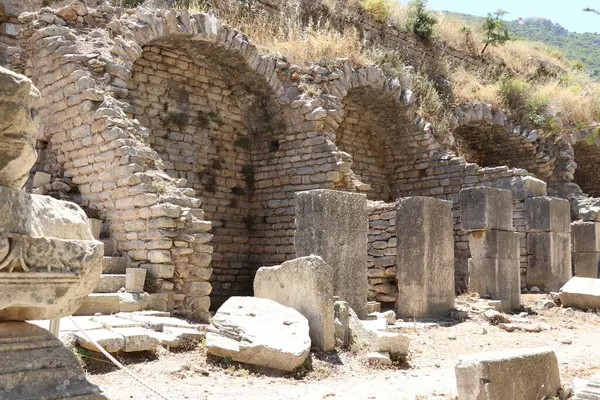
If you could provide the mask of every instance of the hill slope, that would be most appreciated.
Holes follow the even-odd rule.
[[[557,48],[564,52],[565,56],[570,59],[582,61],[589,73],[595,77],[600,77],[600,34],[594,33],[580,33],[570,32],[558,24],[546,19],[540,18],[528,18],[511,21],[507,21],[507,25],[513,36],[532,41],[538,41]],[[467,24],[475,26],[480,26],[484,18],[471,15],[448,12],[446,14],[454,16],[463,20]]]

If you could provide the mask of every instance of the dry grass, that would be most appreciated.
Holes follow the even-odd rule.
[[[224,22],[241,30],[250,37],[262,52],[279,56],[294,64],[308,66],[316,62],[338,58],[348,58],[357,64],[365,64],[370,62],[362,53],[362,45],[357,29],[351,26],[341,31],[337,30],[326,20],[310,22],[307,26],[303,26],[297,12],[289,16],[285,15],[277,20],[266,14],[252,14],[239,9],[232,9],[220,14]]]
[[[488,102],[496,109],[503,109],[522,122],[549,130],[586,124],[600,119],[599,84],[594,83],[559,51],[542,44],[523,41],[513,41],[501,46],[490,48],[486,57],[488,62],[505,64],[504,77],[490,76],[485,69],[449,67],[449,61],[443,59],[438,65],[424,64],[414,73],[404,73],[405,60],[400,52],[373,46],[365,47],[354,24],[363,9],[372,14],[375,20],[386,21],[401,30],[407,30],[407,8],[389,0],[295,0],[286,3],[286,9],[277,17],[267,13],[251,12],[245,7],[231,7],[219,11],[220,17],[228,24],[241,30],[249,36],[262,52],[275,55],[295,64],[308,66],[316,62],[327,63],[337,58],[348,58],[357,65],[380,64],[387,74],[400,75],[404,83],[414,88],[422,114],[443,130],[448,111],[456,104],[474,101]],[[477,57],[483,46],[481,28],[468,27],[458,19],[438,12],[434,33],[437,40]],[[440,76],[451,81],[451,93],[447,93],[438,84]],[[329,10],[325,14],[345,21],[346,26],[335,25],[323,16],[323,10]],[[306,23],[306,7],[310,7],[310,22]]]
[[[480,73],[465,70],[464,68],[459,68],[451,72],[451,79],[453,90],[454,98],[457,103],[462,103],[474,101],[480,101],[492,104],[495,109],[501,106],[501,100],[498,93],[498,84],[484,84],[485,81]]]

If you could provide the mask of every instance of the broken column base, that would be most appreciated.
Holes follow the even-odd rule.
[[[489,295],[492,300],[499,300],[502,302],[498,309],[499,311],[510,312],[520,308],[521,302],[520,277],[520,266],[519,259],[485,258],[472,258],[468,260],[469,266],[469,292],[479,293],[481,295]]]
[[[74,354],[47,330],[25,322],[8,322],[0,324],[0,381],[0,399],[24,399],[51,398],[90,400],[106,400],[99,388],[87,381],[83,370]]]

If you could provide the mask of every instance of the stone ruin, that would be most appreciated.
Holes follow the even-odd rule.
[[[2,291],[2,319],[45,319],[74,313],[88,315],[153,308],[203,320],[225,303],[253,294],[265,298],[263,309],[275,307],[268,299],[298,309],[310,321],[310,338],[325,350],[345,335],[351,308],[361,319],[368,316],[367,300],[381,303],[410,318],[442,317],[453,309],[455,292],[473,291],[497,301],[499,310],[511,311],[520,307],[520,291],[535,288],[555,292],[573,276],[598,278],[600,208],[598,201],[598,144],[586,144],[592,132],[583,131],[544,136],[517,123],[485,103],[466,104],[454,110],[451,138],[443,137],[418,114],[411,90],[376,66],[354,67],[347,59],[304,68],[262,53],[242,32],[224,25],[212,14],[191,14],[186,10],[130,10],[73,0],[64,6],[19,14],[7,7],[0,25],[0,64],[31,79],[41,94],[24,95],[24,77],[12,92],[0,88],[7,105],[28,102],[24,109],[9,109],[28,134],[15,142],[14,135],[2,132],[0,151],[9,158],[0,167],[2,207],[12,206],[0,218],[6,236],[0,243],[1,268],[9,270],[11,290]],[[270,279],[298,269],[298,257],[311,259],[301,263],[306,289],[329,294],[308,305],[284,290],[274,291]],[[392,45],[418,52],[418,45],[396,34]],[[369,40],[385,37],[385,28],[366,23]],[[28,192],[50,195],[79,205],[16,191],[24,185]],[[310,95],[301,89],[308,83],[322,94]],[[23,123],[34,117],[40,120],[39,130]],[[44,273],[40,291],[31,275]],[[396,340],[380,334],[373,342],[386,343]],[[94,220],[94,237],[82,209]],[[469,59],[455,53],[456,62],[469,63]],[[334,315],[326,311],[337,296]],[[391,352],[406,352],[406,342]],[[55,283],[54,290],[44,286],[50,278]],[[452,141],[465,156],[456,156]],[[70,229],[56,228],[68,222]]]
[[[0,67],[0,112],[5,118],[0,126],[0,250],[0,344],[2,369],[0,373],[0,398],[14,399],[37,398],[42,394],[48,398],[71,398],[104,399],[98,388],[88,383],[75,355],[48,331],[23,321],[39,319],[52,319],[70,315],[78,309],[86,296],[92,292],[100,276],[103,244],[93,239],[87,217],[78,205],[45,196],[31,195],[21,190],[36,159],[35,145],[40,97],[40,93],[29,79]]]
[[[398,301],[396,198],[424,196],[452,202],[455,287],[467,291],[471,233],[461,228],[460,190],[484,185],[512,190],[514,230],[519,234],[519,259],[522,289],[542,285],[538,278],[527,279],[549,261],[534,257],[543,245],[565,245],[566,231],[529,229],[525,205],[528,198],[550,194],[571,200],[574,217],[594,220],[594,203],[574,182],[593,188],[587,173],[577,180],[575,156],[593,151],[594,146],[582,150],[587,132],[573,133],[557,137],[543,137],[510,121],[503,113],[481,103],[466,105],[455,109],[452,134],[469,158],[455,156],[445,139],[417,114],[411,90],[376,67],[354,67],[341,58],[329,66],[298,67],[278,58],[261,54],[247,37],[208,14],[191,15],[185,10],[126,10],[106,5],[92,6],[78,0],[60,7],[9,15],[2,24],[0,39],[4,65],[31,78],[43,94],[39,110],[41,123],[35,144],[39,157],[26,183],[29,190],[77,202],[96,223],[97,237],[106,243],[107,256],[122,257],[130,266],[147,270],[145,293],[129,295],[118,293],[126,274],[105,272],[95,293],[87,297],[79,314],[107,313],[150,306],[206,320],[210,309],[215,310],[230,296],[251,294],[254,276],[260,266],[272,266],[308,253],[295,247],[296,217],[295,193],[319,188],[366,194],[369,221],[366,266],[368,281],[367,300],[393,304]],[[317,86],[323,93],[315,97],[298,89],[306,83]],[[378,27],[369,25],[369,38],[376,40]],[[574,250],[574,260],[592,259]]]

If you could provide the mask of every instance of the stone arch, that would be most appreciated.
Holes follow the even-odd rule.
[[[543,139],[539,135],[538,131],[524,128],[511,122],[503,112],[498,110],[493,110],[491,104],[481,103],[470,103],[454,109],[454,125],[453,132],[456,150],[469,162],[475,163],[482,167],[495,167],[505,165],[511,168],[520,168],[528,170],[541,178],[548,178],[552,173],[555,159],[549,155]]]
[[[249,64],[241,49],[252,45],[240,34],[232,30],[225,34],[213,36],[205,34],[169,33],[141,43],[141,51],[131,65],[126,91],[128,103],[127,111],[148,129],[148,143],[162,160],[164,169],[172,178],[185,180],[183,184],[195,191],[195,196],[201,200],[205,218],[212,222],[212,307],[219,307],[230,295],[251,295],[253,276],[260,264],[252,254],[257,248],[253,244],[253,237],[257,229],[254,222],[262,220],[262,197],[255,194],[256,184],[255,179],[261,164],[273,154],[268,150],[282,134],[284,127],[277,99],[269,70],[273,73],[273,59],[259,56],[257,64]],[[217,22],[209,16],[203,16],[213,24],[217,32],[221,32]],[[153,19],[155,25],[160,27],[160,23]]]
[[[425,122],[412,108],[412,91],[402,87],[398,79],[388,77],[377,67],[366,67],[352,70],[347,68],[340,80],[331,85],[330,91],[338,96],[340,114],[337,122],[329,124],[334,129],[333,139],[338,148],[352,157],[352,171],[356,180],[355,188],[364,191],[371,200],[392,201],[399,197],[408,195],[414,187],[408,182],[413,178],[418,178],[430,166],[426,163],[439,151],[440,147],[431,130],[431,125]]]
[[[589,139],[592,131],[583,131],[571,136],[573,140],[572,150],[575,164],[575,169],[571,179],[581,188],[584,193],[594,197],[600,197],[600,162],[598,161],[600,156],[600,144],[597,138]]]

